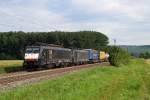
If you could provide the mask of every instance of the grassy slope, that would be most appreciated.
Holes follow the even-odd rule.
[[[10,71],[20,70],[18,69],[23,67],[22,66],[23,61],[21,60],[0,60],[0,74],[3,73],[12,72]]]
[[[144,99],[149,100],[150,98],[150,65],[147,64],[143,61],[137,60],[139,61],[135,60],[130,65],[121,67],[119,68],[111,67],[95,68],[83,70],[79,72],[77,72],[57,78],[53,80],[43,82],[38,84],[22,87],[2,93],[0,93],[0,100],[6,99],[7,100],[59,100],[146,100]]]

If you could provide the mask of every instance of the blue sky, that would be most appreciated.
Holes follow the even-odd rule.
[[[117,40],[117,44],[126,45],[124,44],[131,45],[146,45],[150,44],[150,1],[148,0],[0,0],[0,31],[23,31],[27,32],[34,31],[53,31],[57,30],[64,31],[74,31],[87,30],[98,31],[103,33],[107,35],[110,39],[110,44],[114,43],[113,42],[113,38]]]

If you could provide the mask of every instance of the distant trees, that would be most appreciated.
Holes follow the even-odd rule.
[[[52,32],[26,32],[28,33],[23,32],[19,31],[21,32],[1,32],[0,35],[0,59],[23,59],[25,47],[28,45],[32,45],[37,42],[40,42],[54,44],[62,45],[67,48],[88,48],[99,49],[105,47],[108,43],[108,37],[103,34],[99,32],[90,31],[72,32],[62,32],[58,31]]]
[[[144,52],[146,53],[140,53],[140,57],[139,55],[140,58],[149,59],[150,57],[150,53],[148,52]]]

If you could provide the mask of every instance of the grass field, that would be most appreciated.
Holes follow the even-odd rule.
[[[146,60],[146,63],[149,64],[150,64],[150,59]]]
[[[7,91],[3,92],[0,93],[0,100],[150,100],[150,65],[149,65],[142,60],[133,60],[131,64],[130,65],[117,68],[115,67],[100,67],[88,69],[77,72],[60,77],[52,80],[32,85],[30,85]]]
[[[16,71],[22,68],[23,61],[21,60],[0,60],[0,74],[2,73],[13,72],[11,71]]]

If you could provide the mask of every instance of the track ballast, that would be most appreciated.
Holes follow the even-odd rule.
[[[61,68],[47,70],[41,71],[31,72],[15,73],[11,73],[13,74],[9,73],[7,76],[7,74],[5,75],[1,75],[0,78],[0,88],[3,89],[7,89],[12,88],[25,84],[33,83],[38,82],[42,80],[50,79],[55,77],[63,75],[63,74],[79,70],[92,67],[99,66],[105,66],[103,65],[107,66],[110,64],[108,63],[97,63],[95,64],[91,64],[76,66]]]

